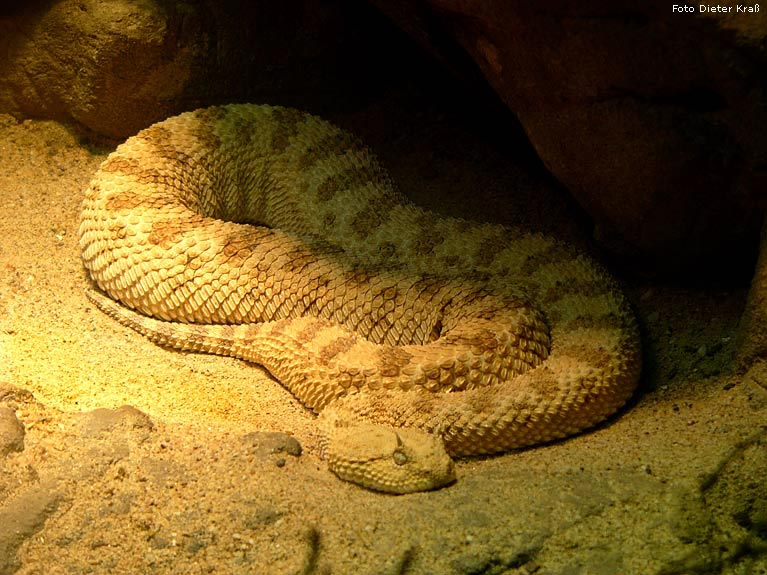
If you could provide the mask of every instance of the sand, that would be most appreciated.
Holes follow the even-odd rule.
[[[562,573],[767,573],[767,368],[758,365],[740,377],[729,370],[735,332],[745,298],[745,287],[691,289],[622,277],[642,325],[646,364],[641,386],[631,404],[598,429],[561,442],[496,457],[458,461],[458,483],[435,492],[396,497],[370,492],[337,479],[320,459],[317,430],[312,415],[261,368],[237,360],[163,350],[99,313],[83,294],[89,283],[79,259],[77,234],[82,191],[110,148],[89,148],[61,124],[0,116],[0,407],[0,462],[0,574],[129,573]],[[512,150],[442,113],[415,114],[403,106],[376,106],[332,118],[355,131],[378,151],[406,192],[421,205],[450,214],[534,226],[582,245],[588,232],[567,201],[540,175],[507,162]],[[303,447],[300,456],[290,454],[293,437]]]

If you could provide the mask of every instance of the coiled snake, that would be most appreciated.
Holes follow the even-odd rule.
[[[163,346],[238,357],[263,365],[309,409],[320,414],[325,458],[336,475],[372,489],[401,493],[438,487],[454,480],[453,456],[495,453],[568,436],[597,424],[621,407],[634,391],[640,372],[640,347],[635,320],[617,284],[593,260],[548,237],[501,226],[442,217],[418,208],[401,195],[370,152],[349,134],[320,119],[296,110],[258,105],[228,105],[181,114],[147,128],[125,142],[104,161],[85,193],[80,230],[83,262],[95,283],[109,298],[93,290],[90,298],[104,311]]]

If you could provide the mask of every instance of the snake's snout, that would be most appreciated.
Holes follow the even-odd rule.
[[[389,428],[378,424],[356,424],[334,427],[328,435],[325,453],[330,469],[341,479],[378,491],[397,494],[402,494],[436,489],[453,483],[456,479],[454,463],[447,453],[441,439],[437,436],[412,428]]]

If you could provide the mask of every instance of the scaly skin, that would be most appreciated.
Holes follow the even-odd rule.
[[[125,142],[103,163],[85,194],[80,231],[83,261],[94,281],[112,300],[93,291],[91,298],[102,310],[163,346],[240,357],[264,366],[322,420],[325,456],[338,476],[369,488],[399,493],[435,488],[454,480],[451,456],[495,453],[565,437],[597,424],[622,406],[634,391],[640,372],[640,347],[634,317],[616,284],[595,262],[552,239],[514,229],[437,216],[415,206],[397,192],[373,155],[350,135],[317,118],[295,110],[254,105],[233,105],[194,111],[158,123]]]

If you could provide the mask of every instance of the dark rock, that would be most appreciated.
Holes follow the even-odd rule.
[[[24,448],[25,427],[18,419],[14,411],[8,407],[4,406],[0,406],[0,457],[4,457],[13,452],[21,452]]]
[[[737,353],[737,360],[739,368],[745,371],[755,362],[767,360],[767,318],[767,218],[762,231],[759,255],[752,280],[745,309],[739,327]]]
[[[478,67],[504,102],[516,114],[545,165],[564,184],[596,222],[596,237],[610,249],[633,261],[638,270],[716,274],[731,268],[744,273],[753,261],[759,223],[758,194],[767,188],[767,131],[754,127],[767,125],[767,77],[763,72],[767,64],[767,17],[765,13],[736,15],[682,14],[672,12],[671,6],[627,1],[547,2],[544,8],[519,0],[468,0],[446,3],[441,0],[419,2],[372,0],[374,4],[454,70],[465,70],[469,79]]]

